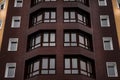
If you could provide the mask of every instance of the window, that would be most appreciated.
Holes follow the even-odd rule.
[[[113,50],[113,48],[112,37],[103,37],[103,40],[104,50]]]
[[[55,9],[51,9],[47,10],[49,9],[43,9],[45,10],[41,10],[36,12],[32,14],[31,15],[30,24],[31,22],[30,26],[32,26],[42,23],[51,23],[56,22],[56,10]]]
[[[110,25],[109,16],[107,15],[100,15],[100,17],[101,27],[110,27]]]
[[[17,63],[7,63],[6,66],[5,74],[5,78],[14,78],[15,76],[16,64]]]
[[[23,0],[15,0],[14,5],[14,7],[22,7],[23,5]]]
[[[8,47],[8,51],[17,51],[18,45],[18,38],[10,38],[9,41]]]
[[[107,71],[108,77],[118,77],[117,66],[116,62],[106,62]]]
[[[35,57],[27,61],[26,62],[26,67],[25,72],[26,70],[26,76],[24,77],[28,78],[32,77],[36,75],[43,74],[41,75],[50,74],[55,74],[56,72],[56,70],[55,61],[56,63],[55,59],[56,61],[55,56],[38,56],[36,57]]]
[[[34,6],[42,2],[55,2],[57,0],[31,0],[31,6]]]
[[[79,46],[86,49],[92,50],[92,40],[90,39],[92,39],[91,35],[84,33],[86,32],[78,31],[65,31],[64,34],[64,46]]]
[[[107,6],[107,0],[98,0],[99,6]]]
[[[90,27],[89,22],[90,22],[89,15],[88,13],[78,9],[66,9],[68,8],[64,9],[64,22],[76,22],[80,23],[84,25],[89,25]]]
[[[120,7],[120,0],[116,0],[117,1],[117,5],[119,9]]]
[[[65,64],[64,69],[64,74],[80,74],[85,75],[91,77],[93,77],[94,73],[93,75],[94,71],[93,69],[94,65],[93,67],[94,63],[90,60],[86,60],[88,59],[83,60],[85,59],[83,58],[78,55],[79,56],[75,56],[71,55],[73,56],[65,56],[64,61],[64,66]]]
[[[28,40],[29,44],[28,42],[29,48],[29,49],[33,49],[41,46],[56,46],[55,35],[55,31],[40,31],[36,33],[29,36]]]
[[[0,20],[0,30],[2,27],[2,20]]]
[[[63,0],[66,2],[79,2],[85,5],[89,6],[89,0]]]
[[[14,28],[19,28],[20,26],[21,20],[21,16],[13,16],[12,18],[12,22],[11,27]]]
[[[1,1],[0,6],[0,10],[3,10],[5,7],[5,1]]]

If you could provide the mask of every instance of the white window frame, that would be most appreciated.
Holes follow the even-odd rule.
[[[110,22],[109,15],[100,15],[100,21],[101,27],[110,27]],[[103,23],[103,19],[106,19],[107,24],[105,26]]]
[[[114,48],[113,49],[113,44],[112,37],[103,37],[103,44],[104,50],[113,50]],[[109,41],[110,42],[109,46],[110,44],[110,49],[106,48],[105,41]]]
[[[16,63],[6,63],[5,76],[5,78],[14,78],[15,77],[16,67]],[[12,73],[15,73],[11,76],[9,76],[9,73],[10,67],[14,68],[14,72]]]
[[[9,38],[8,49],[8,51],[17,51],[18,47],[18,38]],[[12,50],[12,46],[13,48],[12,43],[12,42],[17,44],[14,45],[17,45],[14,47],[16,48]]]
[[[23,0],[15,0],[14,3],[14,7],[23,7]],[[18,3],[17,1],[22,1],[22,3]]]
[[[21,22],[21,16],[13,16],[12,19],[11,28],[20,28]],[[15,22],[15,20],[17,21],[19,22]],[[16,26],[14,25],[17,24]]]
[[[107,0],[103,0],[103,1],[98,0],[99,7],[100,6],[107,6]]]
[[[116,62],[106,62],[107,73],[108,77],[118,77],[117,65]],[[109,67],[112,67],[110,66],[114,67],[115,75],[110,75],[109,71]]]

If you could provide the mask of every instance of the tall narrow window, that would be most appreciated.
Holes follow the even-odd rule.
[[[7,63],[6,66],[5,74],[5,78],[14,78],[15,76],[16,64],[17,63]]]
[[[19,28],[20,26],[21,20],[21,16],[13,16],[12,19],[11,27],[14,28]]]
[[[55,74],[56,73],[56,69],[55,62],[56,64],[55,57],[56,56],[36,56],[38,57],[34,57],[34,59],[29,59],[31,60],[26,61],[26,66],[24,67],[26,67],[25,71],[26,71],[25,75],[26,73],[25,77],[28,78],[32,77],[36,75],[43,74],[41,75],[50,74]]]
[[[107,0],[98,0],[99,6],[107,6]]]
[[[81,56],[77,55],[79,56],[75,56],[71,55],[73,56],[65,56],[64,61],[64,66],[65,64],[64,69],[64,74],[80,74],[85,75],[91,77],[93,77],[94,73],[93,75],[94,72],[93,68],[94,66],[92,65],[94,65],[92,61],[90,60],[85,59],[85,61]]]
[[[113,50],[113,48],[112,37],[103,37],[103,42],[104,50]]]
[[[15,0],[14,5],[14,7],[22,7],[23,5],[23,0]]]
[[[108,77],[118,77],[117,66],[116,62],[107,62],[106,64]]]
[[[110,27],[110,25],[109,16],[107,15],[100,15],[100,17],[101,27]]]
[[[17,51],[18,45],[18,38],[10,38],[9,41],[8,47],[8,51]]]

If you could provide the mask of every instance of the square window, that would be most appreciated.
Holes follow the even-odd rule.
[[[104,50],[113,50],[113,48],[112,37],[103,37],[103,40]]]
[[[107,62],[106,64],[108,77],[118,77],[117,66],[116,62]]]
[[[15,0],[14,5],[14,7],[22,7],[23,5],[23,0]]]
[[[99,6],[107,6],[107,1],[105,0],[98,0]]]
[[[21,16],[13,16],[12,19],[11,27],[14,28],[19,28],[20,26],[21,20]]]
[[[5,78],[14,78],[15,76],[16,64],[17,63],[7,63],[6,66],[5,74]]]
[[[107,15],[100,15],[100,19],[101,27],[110,27],[110,25],[109,16]]]
[[[10,38],[9,41],[8,47],[8,51],[17,51],[18,45],[18,38]]]

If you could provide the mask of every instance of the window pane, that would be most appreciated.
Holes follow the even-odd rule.
[[[70,68],[70,59],[65,59],[65,68]]]
[[[71,70],[64,70],[64,73],[67,74],[71,74]]]
[[[17,49],[17,42],[11,42],[11,45],[10,50],[12,51],[16,51]]]
[[[78,74],[78,70],[72,70],[72,74]]]
[[[106,46],[104,46],[106,50],[111,50],[111,46],[110,41],[104,41],[104,45]]]
[[[54,13],[56,12],[51,12],[51,18],[54,19],[55,19],[56,14]]]
[[[75,12],[70,12],[70,17],[73,19],[75,19]]]
[[[55,59],[50,59],[50,69],[55,69]]]
[[[86,62],[85,62],[81,60],[80,63],[80,65],[81,69],[86,71]]]
[[[64,19],[69,19],[69,12],[64,12]]]
[[[91,63],[88,62],[87,65],[88,72],[92,73],[92,67]]]
[[[49,74],[55,74],[55,70],[49,70]]]
[[[41,70],[41,74],[48,74],[48,70]]]
[[[42,69],[48,69],[48,59],[44,59],[46,58],[42,59]]]
[[[107,19],[102,19],[102,25],[106,25],[107,27],[108,24]]]
[[[78,68],[77,59],[73,58],[75,59],[72,59],[72,68]]]
[[[84,37],[80,35],[79,36],[79,43],[84,44]]]
[[[42,15],[38,15],[37,18],[37,22],[40,21],[42,21]]]
[[[36,40],[35,44],[39,44],[41,41],[41,36],[40,35],[36,36],[35,40],[36,38],[35,42]]]
[[[46,42],[48,42],[48,33],[44,33],[43,37],[43,41]]]
[[[72,40],[70,41],[75,42],[76,42],[76,33],[73,33],[71,34]]]
[[[39,70],[39,61],[38,61],[34,63],[33,71]]]
[[[8,70],[8,77],[14,77],[15,73],[15,67],[9,67]]]
[[[69,33],[65,33],[65,42],[69,42],[70,40],[70,34]]]
[[[115,70],[114,66],[108,66],[108,71],[109,75],[115,76]]]
[[[50,42],[55,42],[55,33],[51,33],[50,36]]]
[[[49,12],[45,12],[45,19],[49,19]]]
[[[78,20],[83,21],[82,16],[81,14],[78,14]]]

